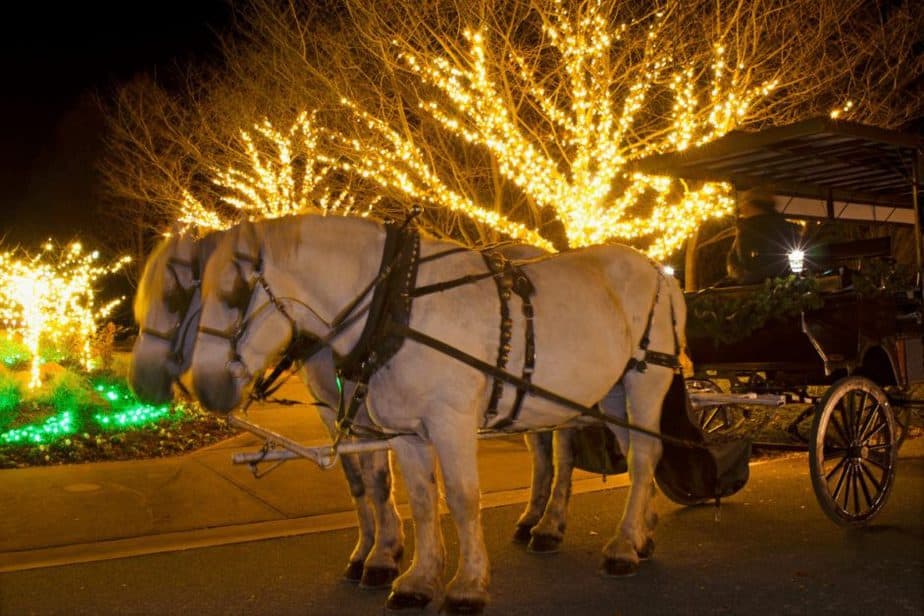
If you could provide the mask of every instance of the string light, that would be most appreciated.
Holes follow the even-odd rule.
[[[834,109],[830,113],[830,117],[833,119],[840,119],[844,115],[848,114],[852,109],[854,105],[853,101],[848,100],[839,108]]]
[[[651,153],[701,146],[734,129],[757,101],[773,92],[776,82],[751,84],[744,63],[730,61],[724,44],[714,45],[712,67],[678,66],[667,85],[674,102],[665,127],[638,137],[635,125],[652,92],[674,61],[666,50],[659,50],[662,13],[655,14],[648,25],[644,56],[621,101],[613,97],[623,75],[613,76],[610,65],[612,49],[624,39],[628,24],[611,25],[600,1],[586,4],[581,11],[568,11],[563,0],[550,0],[550,18],[543,23],[544,42],[559,59],[562,79],[546,80],[549,54],[533,49],[504,49],[515,69],[509,74],[502,58],[492,57],[487,32],[473,28],[463,31],[464,52],[447,57],[402,48],[398,54],[409,70],[440,93],[439,97],[421,102],[419,107],[457,138],[489,150],[501,174],[540,208],[550,210],[562,222],[569,246],[576,247],[616,240],[639,244],[655,259],[673,254],[688,235],[706,220],[726,216],[733,211],[727,185],[709,184],[690,190],[680,183],[626,172],[628,162]],[[513,238],[550,249],[550,243],[537,232],[450,189],[440,179],[431,162],[410,137],[358,108],[354,101],[343,101],[378,140],[375,144],[343,139],[353,152],[352,170],[385,186],[466,215]],[[551,128],[551,144],[542,142],[520,121],[512,87],[520,88]],[[711,69],[707,96],[700,96],[699,72]]]
[[[347,190],[333,192],[327,182],[331,173],[337,166],[320,148],[324,132],[317,124],[314,114],[306,111],[299,114],[287,131],[278,130],[267,118],[256,124],[252,131],[240,130],[241,157],[247,164],[230,165],[224,168],[212,167],[212,183],[220,189],[220,208],[237,210],[237,216],[230,218],[223,216],[214,208],[207,207],[188,190],[184,190],[177,221],[183,227],[202,231],[226,229],[243,219],[251,220],[270,219],[311,211],[319,211],[324,214],[335,213],[367,215],[378,201],[374,200],[362,206],[356,203],[356,197]]]
[[[183,406],[159,405],[146,405],[137,400],[124,383],[116,383],[97,381],[92,386],[100,398],[100,402],[94,412],[82,414],[76,409],[63,410],[41,422],[18,427],[0,433],[0,445],[12,446],[19,445],[40,445],[55,442],[84,430],[99,431],[112,431],[136,428],[166,419],[178,419],[183,413]],[[85,425],[81,418],[84,414],[90,421],[90,425]]]
[[[438,95],[420,102],[420,109],[455,137],[489,152],[501,175],[541,211],[551,212],[562,224],[569,247],[619,241],[639,246],[655,259],[667,259],[702,222],[729,215],[733,210],[727,185],[705,184],[691,188],[681,182],[627,172],[630,161],[654,153],[686,150],[712,141],[738,126],[758,101],[772,94],[776,81],[755,82],[751,70],[720,41],[713,46],[711,60],[703,64],[672,58],[670,44],[661,41],[665,17],[663,11],[631,24],[615,22],[599,0],[583,4],[579,10],[570,10],[565,0],[548,0],[548,19],[543,19],[541,45],[520,48],[509,38],[501,42],[500,52],[493,50],[487,29],[464,29],[459,54],[443,55],[412,49],[395,40],[402,63]],[[319,127],[314,113],[302,112],[288,130],[278,130],[267,119],[240,134],[242,164],[211,170],[222,195],[217,207],[206,207],[190,193],[184,193],[179,221],[203,229],[226,228],[240,219],[272,218],[310,210],[368,215],[378,200],[358,206],[349,191],[331,192],[326,185],[335,169],[421,203],[461,214],[510,238],[553,251],[553,243],[536,229],[511,218],[501,205],[488,206],[446,183],[428,150],[408,130],[398,129],[349,99],[341,100],[366,132],[355,138]],[[630,28],[643,28],[643,52],[629,73],[612,71],[613,48],[628,44]],[[661,101],[671,99],[670,111],[652,124],[649,100]],[[349,156],[336,160],[324,153],[326,140]],[[521,119],[523,104],[540,113],[538,123]],[[239,212],[233,219],[222,215],[218,210]],[[557,58],[557,67],[549,69],[549,58]]]
[[[68,341],[74,346],[79,362],[88,370],[92,368],[91,341],[99,325],[124,298],[119,298],[99,306],[96,305],[95,286],[99,278],[116,272],[132,259],[126,256],[109,265],[98,265],[99,252],[86,253],[79,242],[74,242],[54,255],[56,247],[49,240],[38,254],[30,255],[20,251],[0,253],[0,323],[9,337],[20,337],[31,355],[31,363],[29,387],[34,388],[40,384],[40,368],[42,361],[40,345],[60,345]]]

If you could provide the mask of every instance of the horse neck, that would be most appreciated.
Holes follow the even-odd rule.
[[[267,233],[264,239],[266,265],[282,278],[286,296],[296,299],[325,321],[326,326],[373,281],[379,273],[385,236],[384,227],[369,220],[341,217],[305,216],[297,220],[297,226],[286,230],[278,235]],[[353,343],[353,326],[336,342],[335,349]],[[303,323],[312,334],[323,335],[327,331],[317,331],[318,323]]]

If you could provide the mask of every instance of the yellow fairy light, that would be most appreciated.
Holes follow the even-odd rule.
[[[252,220],[278,217],[319,209],[324,213],[353,211],[356,206],[355,197],[342,190],[333,195],[325,182],[334,167],[333,161],[320,151],[323,132],[318,126],[312,113],[302,111],[287,131],[279,131],[267,118],[255,125],[252,131],[240,130],[241,157],[247,163],[212,169],[212,182],[220,189],[222,205],[238,211],[240,215],[234,219],[225,218],[214,209],[207,207],[189,191],[184,191],[177,220],[183,227],[204,230],[228,228],[243,218]],[[374,203],[365,204],[367,214]]]
[[[697,225],[708,219],[728,215],[732,210],[726,187],[709,184],[690,191],[675,181],[626,174],[626,163],[651,153],[701,146],[735,128],[748,114],[756,102],[773,92],[776,82],[755,83],[742,61],[720,42],[714,45],[711,66],[677,63],[660,41],[663,12],[637,26],[648,28],[644,57],[631,73],[633,81],[623,83],[624,75],[611,70],[612,49],[625,38],[628,25],[609,18],[601,2],[587,2],[570,11],[564,0],[548,0],[549,19],[543,21],[543,49],[517,47],[510,38],[500,41],[502,52],[493,52],[488,31],[472,27],[463,31],[463,44],[454,55],[436,55],[421,50],[403,49],[398,54],[408,69],[440,94],[419,104],[442,128],[464,141],[488,150],[502,175],[540,208],[552,211],[562,223],[570,246],[575,247],[615,240],[644,244],[650,256],[664,258],[676,250]],[[549,243],[537,233],[498,212],[487,210],[443,183],[429,158],[416,146],[412,137],[361,110],[350,100],[343,101],[374,136],[371,142],[343,139],[353,152],[350,170],[390,188],[464,214],[513,238],[549,248]],[[665,86],[674,103],[660,126],[637,127],[655,88],[663,88],[666,72],[673,76]],[[539,113],[549,132],[541,134],[520,119],[520,106],[526,104]],[[559,59],[554,79],[549,79],[548,60]]]
[[[54,245],[50,241],[43,245],[43,252],[36,255],[29,255],[21,251],[0,253],[0,323],[8,336],[19,336],[32,355],[29,387],[40,385],[41,345],[45,343],[55,344],[70,340],[75,346],[79,361],[87,370],[92,367],[90,343],[99,323],[108,316],[121,300],[115,300],[102,306],[96,306],[94,285],[101,276],[114,273],[131,260],[126,256],[109,265],[98,265],[99,252],[84,253],[82,246],[78,241],[60,250],[56,260],[49,260],[48,255],[54,251]]]
[[[854,103],[850,100],[848,100],[839,108],[835,109],[830,112],[830,117],[833,119],[840,119],[844,115],[849,113],[853,107]]]

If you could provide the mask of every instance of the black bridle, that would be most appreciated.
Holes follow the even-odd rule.
[[[198,263],[194,260],[171,256],[167,261],[166,269],[173,278],[177,288],[181,294],[180,304],[175,311],[181,316],[176,321],[168,330],[160,330],[143,324],[139,329],[139,333],[148,336],[161,340],[170,345],[168,360],[178,365],[182,364],[184,358],[182,350],[184,345],[196,310],[191,313],[189,309],[199,291],[200,280]],[[178,266],[188,269],[190,273],[191,284],[187,287],[183,284],[182,279],[177,270]]]

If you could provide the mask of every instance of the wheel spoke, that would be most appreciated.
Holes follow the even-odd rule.
[[[859,400],[859,403],[855,408],[856,413],[854,418],[856,423],[855,428],[854,436],[858,438],[861,433],[861,427],[864,422],[864,412],[866,409],[869,398],[869,393],[864,390]]]
[[[852,462],[851,467],[852,471],[851,476],[853,491],[854,510],[855,514],[859,514],[861,510],[860,505],[859,482],[860,484],[859,471],[856,467],[856,462]]]
[[[838,497],[843,486],[849,467],[841,469],[840,475],[835,488],[832,493],[832,498],[837,504],[838,500]]]
[[[858,441],[863,442],[867,437],[867,433],[871,427],[874,420],[878,419],[881,420],[880,405],[874,399],[874,403],[870,409],[870,412],[862,423],[859,433]]]
[[[829,424],[834,426],[835,430],[838,434],[841,440],[841,444],[846,447],[850,444],[850,440],[841,424],[838,421],[836,416],[832,413],[829,419]],[[826,432],[825,436],[826,440],[828,438],[828,434]]]
[[[701,416],[701,420],[700,424],[703,431],[706,432],[711,432],[710,426],[712,422],[716,416],[718,412],[720,407],[716,406],[707,411],[704,411]]]
[[[865,458],[865,460],[882,470],[883,472],[888,473],[889,471],[889,465],[888,465],[877,460],[872,456]]]
[[[867,467],[864,463],[867,460],[862,460],[860,466],[863,473],[869,480],[873,485],[876,490],[877,494],[881,493],[883,489],[883,482],[876,478],[873,474]]]
[[[857,415],[856,396],[855,391],[847,391],[844,397],[844,402],[848,420],[846,425],[847,431],[852,443],[856,437],[857,422],[856,415]]]
[[[861,438],[860,443],[865,443],[870,441],[880,432],[887,426],[887,423],[884,419],[877,424],[876,428],[867,435],[862,439]]]
[[[847,461],[847,457],[842,457],[838,463],[833,467],[831,471],[826,474],[826,482],[830,482],[831,479],[838,470],[842,468]]]
[[[858,483],[862,489],[866,503],[865,509],[868,510],[872,507],[874,500],[870,493],[864,472],[862,462],[858,462],[858,470],[857,475]]]
[[[844,482],[844,495],[842,509],[845,511],[849,512],[849,505],[850,501],[853,476],[853,469],[852,464],[848,464],[845,469],[844,476],[847,479]]]

